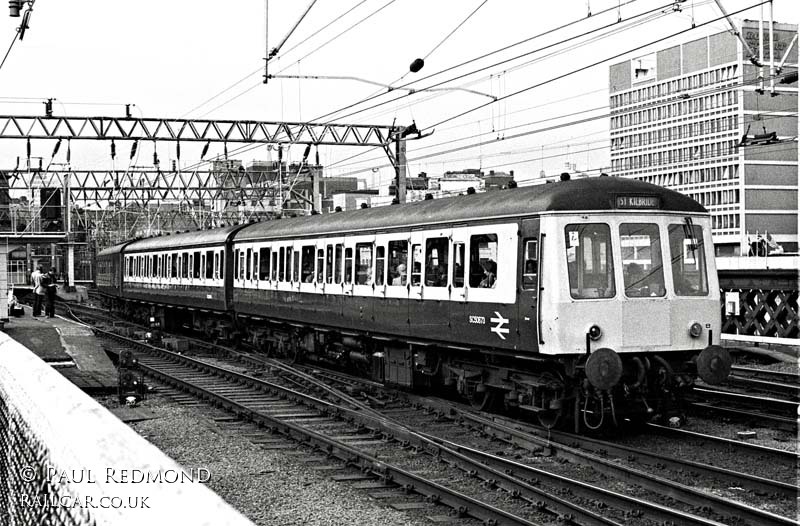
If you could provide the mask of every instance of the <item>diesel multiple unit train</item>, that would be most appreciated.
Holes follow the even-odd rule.
[[[266,352],[335,363],[384,383],[411,388],[438,388],[458,392],[479,408],[501,403],[511,410],[530,413],[547,425],[565,424],[588,430],[680,411],[681,393],[699,377],[709,384],[720,383],[730,372],[730,356],[718,344],[721,324],[719,294],[708,213],[701,206],[682,194],[642,182],[611,177],[597,177],[378,208],[278,220],[134,240],[105,250],[98,255],[97,287],[115,307],[134,319],[156,317],[165,327],[190,327],[209,338],[238,343]]]

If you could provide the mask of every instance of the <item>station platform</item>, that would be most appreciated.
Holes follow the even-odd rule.
[[[115,393],[118,385],[117,370],[89,328],[59,316],[52,318],[42,317],[32,317],[32,308],[24,305],[25,315],[21,317],[12,317],[6,325],[4,332],[52,366],[82,390],[91,394]]]

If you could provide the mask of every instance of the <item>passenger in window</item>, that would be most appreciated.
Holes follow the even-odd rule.
[[[486,260],[482,265],[484,272],[484,276],[482,280],[479,285],[479,287],[484,288],[492,288],[495,286],[496,276],[496,263],[492,260]]]
[[[430,272],[430,278],[426,280],[428,285],[436,287],[443,287],[447,285],[447,268],[442,262],[436,266],[430,269],[425,269]]]
[[[406,285],[407,280],[406,271],[406,265],[401,263],[396,268],[395,276],[393,279],[391,284],[394,286],[402,286]]]

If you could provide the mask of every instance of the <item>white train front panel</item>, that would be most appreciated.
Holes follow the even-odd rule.
[[[601,348],[609,348],[619,353],[657,352],[672,350],[701,350],[709,345],[718,343],[721,324],[719,312],[719,291],[708,216],[631,211],[624,213],[555,214],[541,217],[542,242],[541,255],[540,352],[547,354],[565,354],[586,353]]]

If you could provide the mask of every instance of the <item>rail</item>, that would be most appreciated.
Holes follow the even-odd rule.
[[[10,524],[23,526],[45,524],[56,526],[105,525],[176,524],[253,526],[249,521],[202,483],[214,475],[198,466],[184,468],[165,455],[7,334],[0,333],[0,509]]]

